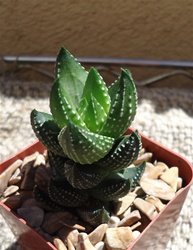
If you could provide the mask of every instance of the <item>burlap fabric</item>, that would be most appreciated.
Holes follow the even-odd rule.
[[[152,88],[144,87],[138,89],[139,102],[137,114],[132,126],[149,137],[163,144],[184,156],[193,164],[193,155],[192,157],[193,148],[193,89],[165,88]],[[1,97],[0,102],[0,137],[1,141],[0,148],[0,161],[13,154],[36,140],[30,125],[29,118],[30,113],[33,108],[43,111],[49,111],[49,103],[48,98],[51,85],[46,83],[28,82],[22,82],[0,78]],[[193,186],[189,193],[178,220],[175,229],[167,246],[167,250],[188,250],[193,249],[193,211],[192,207],[193,201]],[[11,249],[19,249],[15,239],[2,217],[0,217],[0,226],[1,230],[0,237],[0,250]]]

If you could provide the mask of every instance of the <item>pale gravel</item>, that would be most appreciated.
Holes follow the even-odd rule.
[[[138,111],[132,126],[149,137],[155,140],[186,157],[193,164],[193,158],[192,154],[193,150],[193,90],[169,88],[145,88],[138,88],[139,102]],[[29,122],[30,111],[34,108],[47,112],[49,108],[48,96],[51,85],[46,83],[28,82],[21,82],[0,78],[0,88],[1,92],[0,105],[0,136],[1,140],[0,149],[0,161],[14,154],[36,140]],[[188,195],[176,224],[175,229],[167,246],[167,250],[189,250],[193,249],[193,211],[192,207],[193,201],[193,187],[191,187]],[[0,226],[1,230],[0,237],[0,250],[19,250],[14,237],[4,220],[0,214]]]

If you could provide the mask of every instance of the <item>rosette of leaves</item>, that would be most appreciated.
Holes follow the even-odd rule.
[[[141,177],[145,167],[144,163],[135,167],[129,167],[137,158],[141,147],[141,141],[137,130],[129,135],[123,135],[133,120],[136,113],[137,105],[137,94],[134,82],[128,69],[122,69],[120,77],[114,83],[107,87],[102,77],[96,69],[92,67],[88,73],[75,58],[71,55],[69,51],[62,47],[56,59],[55,80],[52,87],[50,95],[50,114],[34,110],[31,113],[31,121],[32,127],[38,139],[44,144],[48,151],[48,159],[52,171],[52,175],[47,192],[40,190],[36,187],[35,192],[36,198],[41,201],[50,208],[59,209],[70,207],[74,207],[82,219],[93,225],[97,225],[108,221],[112,202],[125,195],[136,186]]]

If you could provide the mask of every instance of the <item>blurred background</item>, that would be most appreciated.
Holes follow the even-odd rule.
[[[146,1],[142,0],[130,1],[121,0],[117,1],[88,0],[78,1],[56,0],[58,1],[46,0],[41,2],[37,0],[30,1],[20,0],[8,0],[4,1],[0,1],[0,51],[1,55],[12,55],[55,56],[61,46],[65,46],[75,57],[105,57],[139,59],[164,60],[180,61],[183,67],[183,61],[193,61],[193,4],[192,0],[179,1],[181,0],[172,1],[164,0],[160,1],[152,0]],[[135,79],[140,81],[164,73],[172,72],[167,66],[161,69],[156,67],[142,67],[142,68],[130,66]],[[181,86],[186,87],[193,86],[192,81],[184,72],[180,72],[174,77],[161,83],[162,86],[169,82],[171,86]],[[1,60],[0,74],[13,72],[19,74],[16,70],[16,65],[3,63]],[[34,74],[25,66],[21,75],[29,80],[29,75]],[[45,67],[53,72],[53,66],[47,66]],[[185,70],[189,70],[192,74],[193,65]]]

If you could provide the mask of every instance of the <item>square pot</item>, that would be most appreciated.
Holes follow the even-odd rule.
[[[170,150],[156,142],[141,134],[143,147],[149,152],[153,152],[153,157],[158,160],[164,162],[169,166],[177,166],[179,169],[179,175],[183,180],[183,188],[181,188],[175,196],[165,207],[149,224],[140,235],[132,244],[128,249],[136,250],[147,249],[165,249],[168,242],[169,241],[176,222],[191,185],[193,182],[193,169],[191,165],[188,161],[178,154]],[[0,211],[2,215],[5,219],[8,225],[17,239],[22,248],[29,250],[40,249],[47,250],[56,249],[52,244],[41,237],[34,229],[27,225],[26,221],[25,221],[12,212],[10,208],[0,202]],[[31,154],[37,151],[41,153],[46,149],[40,142],[36,142],[16,155],[4,161],[0,165],[0,174],[8,167],[17,159],[22,159],[26,156]],[[132,132],[130,128],[127,132],[128,133]]]

